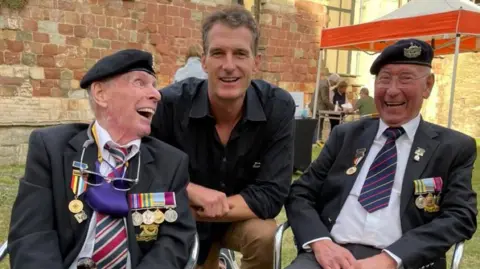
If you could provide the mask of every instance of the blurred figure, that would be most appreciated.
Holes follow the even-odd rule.
[[[360,99],[355,103],[354,107],[354,111],[358,110],[360,115],[362,116],[376,113],[377,111],[375,105],[375,103],[373,97],[369,96],[369,92],[368,88],[364,87],[360,90]]]
[[[339,111],[343,111],[342,105],[346,104],[346,91],[348,86],[347,82],[343,81],[341,81],[333,91],[333,104],[338,106]],[[339,124],[340,120],[336,119],[330,119],[331,131],[333,131],[333,128]]]
[[[331,96],[332,91],[330,89],[334,88],[340,80],[340,76],[335,73],[329,75],[329,77],[325,80],[321,80],[318,87],[319,92],[317,102],[316,116],[319,117],[320,114],[319,111],[332,110],[334,109],[334,105],[331,100],[333,96]],[[316,130],[314,136],[314,144],[317,140],[321,140],[321,136],[323,128],[324,119],[321,117],[319,125]],[[313,116],[314,102],[314,95],[309,105],[310,110]],[[319,136],[317,139],[317,135]]]
[[[202,79],[206,79],[208,74],[203,70],[201,62],[202,51],[202,47],[198,44],[193,44],[195,45],[190,46],[186,55],[186,61],[185,65],[177,70],[174,77],[174,82],[180,81],[190,77],[194,77]]]

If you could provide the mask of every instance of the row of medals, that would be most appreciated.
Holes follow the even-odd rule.
[[[155,223],[160,224],[166,221],[171,223],[176,221],[178,217],[178,213],[171,208],[164,213],[158,209],[153,212],[148,209],[142,214],[136,211],[132,214],[132,221],[135,226],[139,226],[143,224],[149,225]],[[76,219],[79,223],[83,222],[87,217],[83,209],[83,204],[81,200],[75,199],[69,203],[68,207],[71,213],[73,213]]]
[[[149,225],[154,223],[159,224],[163,223],[165,221],[172,223],[176,221],[178,217],[178,213],[171,208],[170,208],[164,213],[160,210],[158,208],[154,211],[152,211],[148,209],[143,212],[144,213],[140,213],[137,211],[133,212],[132,215],[132,221],[134,226],[139,226],[143,224],[145,224]]]

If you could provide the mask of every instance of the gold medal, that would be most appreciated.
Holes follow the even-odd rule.
[[[69,203],[68,207],[71,213],[72,212],[74,214],[80,213],[83,209],[83,204],[80,200],[76,199],[74,200],[73,200]]]
[[[156,224],[160,224],[164,222],[165,218],[165,216],[162,211],[161,212],[158,208],[154,213],[154,221]]]
[[[140,215],[140,213],[136,211],[132,213],[132,222],[134,226],[140,226],[143,222],[143,217],[141,213]]]
[[[422,209],[424,209],[424,197],[421,195],[420,195],[416,198],[415,203],[417,207],[417,208]]]
[[[348,170],[347,168],[346,174],[349,175],[353,175],[357,170],[356,166],[354,166],[350,167]]]

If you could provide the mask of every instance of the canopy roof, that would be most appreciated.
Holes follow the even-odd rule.
[[[417,38],[431,43],[435,50],[435,55],[453,54],[455,50],[455,37],[458,32],[461,36],[460,52],[475,52],[480,51],[480,7],[473,3],[466,0],[413,0],[400,8],[384,16],[373,21],[356,25],[333,28],[323,30],[320,44],[322,49],[359,50],[377,52],[400,39],[409,38]]]

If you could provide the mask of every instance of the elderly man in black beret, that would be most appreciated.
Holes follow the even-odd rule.
[[[95,118],[91,124],[69,124],[34,130],[30,137],[24,178],[20,180],[19,190],[12,212],[8,249],[10,256],[11,268],[47,268],[52,269],[71,268],[112,268],[163,269],[182,268],[186,265],[196,230],[194,219],[189,209],[186,188],[188,181],[188,159],[185,153],[149,136],[151,121],[160,98],[152,65],[152,54],[136,50],[123,50],[102,59],[88,71],[81,82],[81,87],[87,89]]]
[[[375,103],[380,116],[340,125],[334,129],[319,156],[293,185],[285,208],[299,249],[299,255],[288,268],[293,269],[391,269],[446,268],[445,253],[456,243],[471,238],[476,230],[476,194],[471,187],[472,171],[476,156],[476,141],[465,134],[424,121],[420,114],[423,100],[428,98],[434,84],[434,76],[431,72],[433,51],[430,45],[420,40],[411,39],[400,41],[386,48],[373,63],[370,71],[375,77]]]

